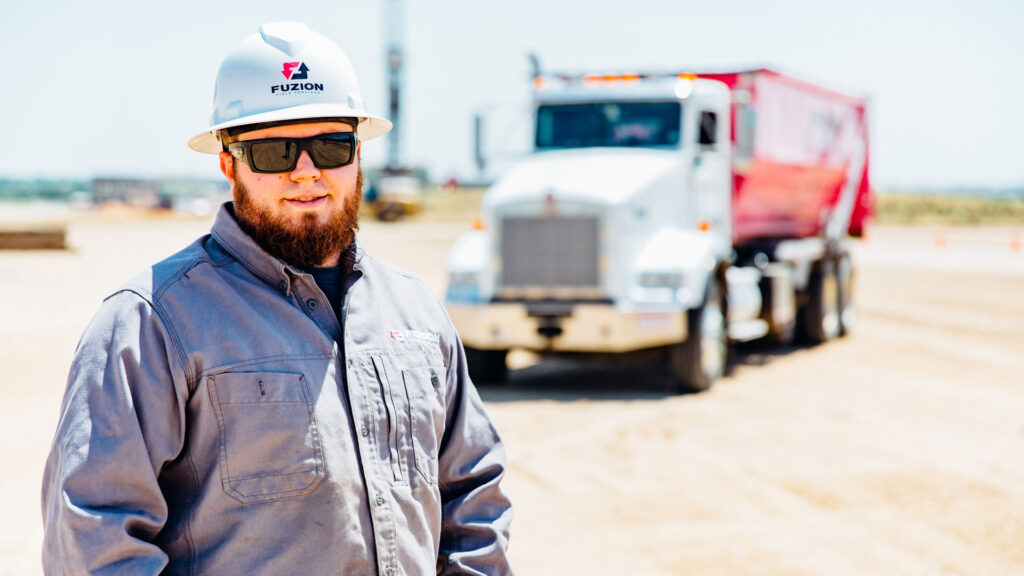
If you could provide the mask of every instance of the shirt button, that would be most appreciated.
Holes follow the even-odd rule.
[[[314,310],[317,308],[318,304],[316,300],[314,299],[310,299],[306,302],[307,306],[310,310]]]
[[[367,437],[369,433],[368,429],[365,424],[361,424],[360,429],[360,433],[363,437]]]
[[[431,374],[431,382],[433,386],[438,386],[440,383],[438,376],[435,374]]]
[[[284,280],[280,281],[278,287],[281,292],[286,292],[287,290],[287,284]]]
[[[385,501],[382,495],[378,493],[376,496],[375,500],[377,505],[379,506],[383,505]]]
[[[384,574],[387,576],[393,576],[394,572],[394,571],[390,565],[386,565],[384,570]]]

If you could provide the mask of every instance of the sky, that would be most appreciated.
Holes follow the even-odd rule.
[[[544,70],[562,72],[745,68],[766,65],[869,98],[871,119],[871,179],[878,189],[1024,186],[1024,3],[1017,0],[859,0],[843,2],[816,0],[743,0],[708,2],[673,0],[590,1],[526,0],[491,2],[480,0],[405,0],[405,89],[402,123],[402,149],[409,164],[427,167],[435,179],[479,177],[473,158],[473,115],[484,117],[487,151],[495,168],[524,149],[530,102],[528,53],[537,54]],[[244,3],[188,0],[154,3],[131,0],[2,0],[0,14],[0,178],[219,177],[215,156],[192,152],[184,143],[209,125],[216,68],[231,47],[267,21],[302,21],[337,42],[352,60],[370,109],[386,112],[382,1],[248,0]],[[366,166],[383,165],[387,146],[383,138],[364,144],[363,161]]]

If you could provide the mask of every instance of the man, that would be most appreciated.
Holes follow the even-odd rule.
[[[360,142],[388,132],[391,123],[366,111],[353,70],[343,52],[329,40],[299,24],[279,23],[264,26],[229,53],[218,72],[212,126],[189,142],[195,150],[217,153],[236,200],[222,207],[210,234],[140,275],[106,299],[78,345],[43,483],[44,567],[48,573],[157,574],[505,574],[510,504],[498,486],[505,468],[503,447],[468,376],[463,348],[445,312],[420,281],[365,254],[354,236],[361,191]]]

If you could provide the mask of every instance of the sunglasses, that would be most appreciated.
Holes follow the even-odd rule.
[[[303,150],[307,151],[317,169],[334,169],[351,164],[354,160],[358,139],[354,132],[339,132],[318,135],[305,138],[273,138],[241,141],[228,144],[227,151],[235,158],[247,164],[252,171],[258,173],[281,173],[293,171]]]

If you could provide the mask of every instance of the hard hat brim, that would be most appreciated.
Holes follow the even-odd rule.
[[[369,140],[385,134],[391,130],[393,123],[382,117],[355,110],[347,106],[336,104],[315,103],[296,106],[289,108],[245,116],[211,126],[188,141],[188,146],[195,151],[211,154],[217,154],[223,150],[222,144],[217,136],[217,132],[224,129],[258,123],[293,120],[307,120],[313,118],[336,118],[340,117],[359,118],[359,124],[356,131],[361,141]]]

